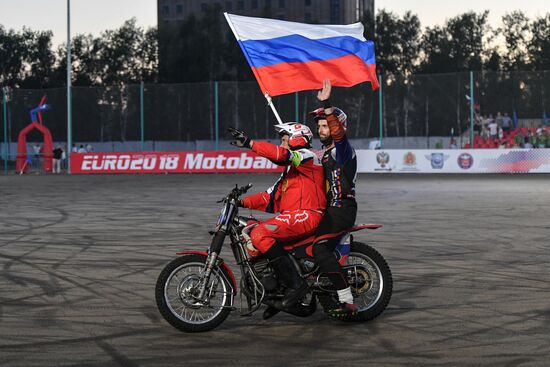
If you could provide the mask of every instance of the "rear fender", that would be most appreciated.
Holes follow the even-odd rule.
[[[229,266],[222,260],[221,265],[221,267],[225,270],[226,270],[229,275],[233,288],[233,293],[236,294],[237,290],[237,284],[236,279],[233,272]],[[197,255],[204,256],[206,260],[207,256],[208,258],[208,254],[206,251],[190,250],[185,250],[175,253],[178,255],[183,255],[181,256],[190,255]]]
[[[349,229],[349,232],[354,232],[359,231],[365,229],[369,229],[374,230],[383,227],[383,225],[381,224],[359,224]]]

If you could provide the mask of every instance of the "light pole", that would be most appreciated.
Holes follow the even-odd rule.
[[[67,171],[69,175],[71,172],[71,163],[72,141],[72,116],[71,93],[71,72],[72,68],[71,61],[71,42],[70,19],[70,0],[67,0],[67,148],[66,155],[68,159],[68,164]]]

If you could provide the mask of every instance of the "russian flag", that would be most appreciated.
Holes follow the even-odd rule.
[[[365,39],[363,35],[364,29],[361,23],[346,25],[326,25],[308,24],[261,18],[241,16],[225,13],[226,18],[253,71],[263,93],[275,96],[305,90],[321,89],[323,80],[330,79],[333,86],[349,87],[365,81],[370,81],[373,91],[379,88],[376,72],[374,43]]]

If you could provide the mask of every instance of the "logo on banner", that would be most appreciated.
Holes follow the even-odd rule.
[[[432,153],[424,156],[426,159],[430,160],[431,164],[432,169],[441,169],[444,167],[444,163],[449,157],[449,155],[441,153]]]
[[[177,169],[180,157],[176,154],[159,155],[149,154],[96,154],[92,155],[84,155],[82,161],[80,169],[84,172],[151,172],[160,170],[165,171],[172,171]]]
[[[390,159],[390,157],[388,153],[384,152],[381,152],[377,154],[376,159],[377,161],[380,166],[380,168],[374,170],[377,171],[391,171],[391,168],[385,166],[389,163]]]
[[[227,156],[221,153],[214,156],[209,157],[202,153],[195,154],[189,153],[185,158],[183,170],[245,170],[272,169],[276,169],[278,166],[265,158],[257,156],[258,157],[249,156],[245,153],[241,153],[240,156],[234,157]]]
[[[468,169],[472,167],[474,161],[473,156],[467,153],[463,153],[458,156],[457,162],[461,169]]]
[[[172,173],[197,172],[265,172],[280,171],[280,167],[267,159],[259,156],[243,153],[236,153],[232,151],[221,151],[216,152],[197,152],[165,153],[150,152],[146,153],[108,153],[76,154],[72,160],[72,168],[75,173]]]
[[[407,172],[419,171],[419,169],[415,167],[417,163],[415,154],[409,151],[404,155],[403,160],[403,165],[404,167],[399,171],[409,171]]]

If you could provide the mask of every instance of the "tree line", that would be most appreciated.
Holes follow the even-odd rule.
[[[402,16],[380,9],[373,21],[369,14],[364,15],[365,37],[375,40],[378,72],[388,75],[401,75],[461,72],[469,70],[533,71],[550,70],[550,13],[531,19],[519,10],[504,15],[498,28],[488,24],[489,10],[479,13],[469,12],[450,18],[441,26],[422,27],[417,15],[408,12]],[[225,21],[220,8],[210,7],[203,18],[192,17],[175,25],[145,29],[137,26],[135,19],[128,20],[119,29],[103,31],[99,36],[79,34],[72,39],[73,70],[74,86],[103,86],[144,82],[178,83],[217,80],[253,80],[253,76],[239,47]],[[66,81],[66,44],[52,49],[52,31],[34,31],[28,28],[18,31],[6,29],[0,24],[0,86],[27,88],[47,88],[64,86]]]
[[[79,34],[72,38],[72,56],[73,78],[72,83],[76,86],[94,86],[117,85],[123,83],[156,82],[158,78],[158,33],[156,28],[144,29],[136,25],[136,18],[126,21],[119,29],[103,31],[98,37],[87,34]],[[66,68],[67,47],[64,43],[54,50],[52,44],[53,33],[49,31],[34,31],[25,27],[21,31],[9,30],[0,25],[0,87],[39,88],[50,88],[66,86]]]

